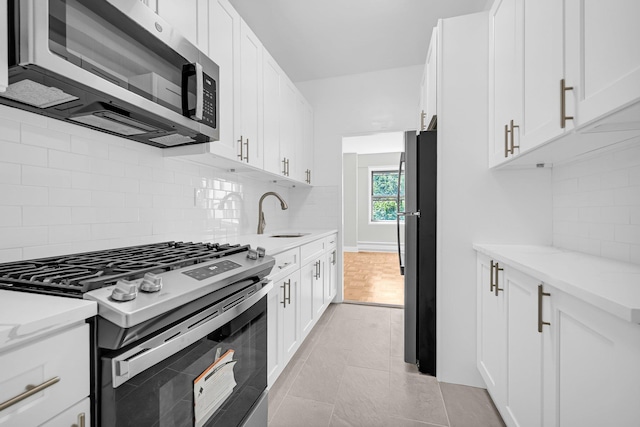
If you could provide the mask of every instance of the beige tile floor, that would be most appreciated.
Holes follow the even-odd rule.
[[[491,427],[504,425],[485,389],[440,383],[435,378],[419,373],[415,367],[403,362],[403,340],[402,309],[352,304],[332,304],[325,313],[269,392],[269,427],[289,426],[296,427],[332,426],[464,427]]]

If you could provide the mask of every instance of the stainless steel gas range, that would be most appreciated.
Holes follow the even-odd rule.
[[[0,264],[0,289],[6,289],[96,300],[98,307],[98,317],[92,320],[92,425],[105,426],[267,426],[266,378],[266,296],[272,285],[265,279],[276,262],[260,248],[254,250],[250,246],[176,242],[152,244]]]

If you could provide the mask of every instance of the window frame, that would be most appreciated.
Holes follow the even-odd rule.
[[[368,221],[369,225],[388,225],[396,223],[397,219],[387,220],[373,220],[373,204],[374,200],[373,189],[373,181],[374,173],[378,173],[383,172],[392,173],[396,175],[398,174],[398,165],[390,165],[388,166],[382,166],[368,167]],[[393,196],[393,200],[397,202],[397,194]],[[384,196],[382,197],[386,198],[389,196]]]

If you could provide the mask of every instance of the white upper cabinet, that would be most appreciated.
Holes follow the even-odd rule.
[[[219,101],[219,117],[220,129],[219,140],[210,143],[211,152],[226,158],[238,160],[239,149],[235,136],[240,134],[240,112],[239,107],[240,103],[235,101],[239,98],[239,86],[237,76],[239,72],[239,51],[240,25],[241,20],[239,15],[227,0],[212,0],[209,4],[209,54],[219,67],[220,75],[218,91]]]
[[[312,184],[313,174],[314,152],[314,114],[312,106],[307,101],[302,98],[303,119],[302,124],[302,140],[300,146],[302,151],[301,156],[301,166],[300,170],[302,174],[301,179],[308,184]]]
[[[208,25],[207,20],[208,15],[207,10],[208,4],[207,0],[188,0],[184,1],[166,0],[143,0],[143,2],[153,9],[157,14],[170,24],[194,44],[200,47],[200,49],[206,52],[209,40],[207,36]]]
[[[438,46],[438,40],[439,26],[433,28],[425,65],[425,67],[421,83],[420,94],[420,102],[419,123],[417,127],[418,131],[423,131],[427,129],[430,122],[437,113],[437,95],[436,91],[437,83],[437,68]]]
[[[298,109],[298,94],[295,85],[287,79],[281,80],[281,98],[280,121],[280,159],[284,176],[295,177],[297,168],[295,150],[296,141],[300,141],[297,131],[299,128],[296,122],[299,118],[297,113]]]
[[[263,55],[263,117],[264,121],[263,128],[264,150],[264,169],[272,173],[282,175],[284,170],[280,150],[281,128],[280,130],[281,112],[281,87],[282,73],[277,63],[265,49]]]
[[[520,123],[519,106],[519,90],[520,82],[519,77],[517,37],[518,22],[517,15],[517,0],[497,0],[493,5],[490,11],[490,20],[489,103],[489,166],[497,165],[512,153],[512,146],[518,145],[511,130]]]
[[[522,95],[520,109],[522,118],[518,130],[520,148],[523,152],[555,138],[573,128],[573,123],[567,120],[565,129],[561,127],[561,116],[560,81],[564,77],[563,8],[562,0],[521,0],[523,18],[519,17],[517,22],[525,22],[518,31],[520,49],[518,63],[522,65],[519,73],[522,83],[518,89]]]
[[[640,100],[640,26],[637,21],[640,16],[640,2],[632,0],[610,0],[605,2],[597,0],[565,0],[566,46],[566,77],[567,85],[574,88],[571,99],[575,99],[575,117],[579,125],[585,125],[603,116]],[[640,115],[635,114],[635,129],[640,129]]]
[[[262,124],[262,94],[262,45],[259,40],[244,21],[241,21],[240,30],[240,123],[241,129],[239,142],[239,153],[242,157],[241,160],[259,168],[263,168],[262,149],[262,138],[260,128]]]
[[[621,0],[606,2],[592,0],[495,0],[490,13],[491,25],[490,40],[489,167],[506,164],[515,166],[558,163],[600,149],[640,134],[640,50],[637,43],[640,38],[640,27],[636,23],[640,10],[640,2]]]

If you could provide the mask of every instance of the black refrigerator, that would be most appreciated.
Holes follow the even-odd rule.
[[[436,223],[437,179],[437,130],[429,130],[418,133],[411,131],[405,132],[405,150],[401,156],[398,177],[398,252],[401,272],[404,276],[405,300],[404,325],[404,359],[406,363],[416,364],[420,372],[436,376]],[[402,201],[401,182],[404,178],[404,209],[402,212]],[[404,241],[404,254],[401,248]]]

